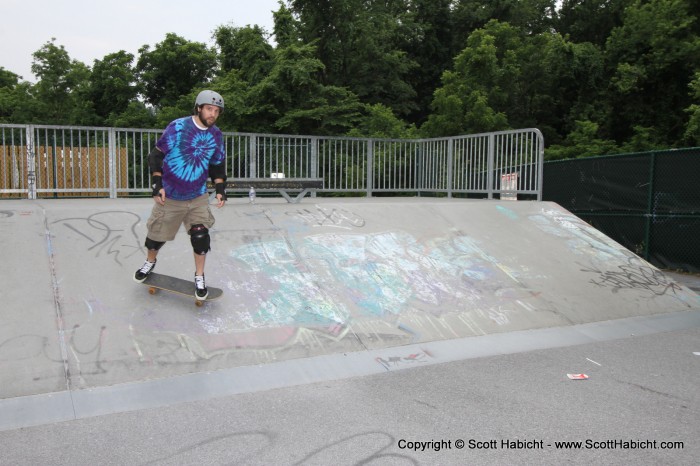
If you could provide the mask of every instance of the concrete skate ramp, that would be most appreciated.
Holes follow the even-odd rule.
[[[146,287],[132,281],[133,272],[143,263],[146,222],[152,206],[151,199],[0,201],[0,233],[3,237],[0,344],[0,399],[39,394],[77,392],[96,388],[332,354],[344,355],[394,347],[397,358],[372,356],[372,364],[389,369],[392,364],[432,357],[429,351],[403,354],[396,347],[533,329],[564,328],[588,323],[700,310],[699,297],[560,207],[551,203],[445,199],[305,199],[301,204],[289,204],[280,199],[261,199],[255,206],[237,198],[220,211],[212,206],[216,219],[206,271],[208,285],[225,289],[224,298],[197,309],[191,299],[163,292],[151,297]],[[184,230],[161,250],[156,271],[190,279],[194,270],[189,239]]]

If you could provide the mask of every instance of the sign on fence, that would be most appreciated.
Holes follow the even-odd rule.
[[[500,200],[517,200],[518,180],[518,172],[501,174],[501,187]]]

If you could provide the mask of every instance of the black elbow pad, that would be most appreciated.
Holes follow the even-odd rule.
[[[149,154],[148,158],[150,173],[158,172],[162,172],[163,160],[165,156],[158,148],[154,147]]]
[[[217,179],[221,179],[225,182],[227,178],[226,174],[226,170],[224,164],[222,163],[218,165],[209,165],[209,176],[213,183]]]

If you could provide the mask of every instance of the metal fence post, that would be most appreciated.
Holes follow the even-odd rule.
[[[544,162],[544,137],[542,133],[537,129],[535,129],[535,136],[537,141],[536,145],[537,149],[538,162],[537,169],[538,171],[537,176],[538,180],[537,187],[537,201],[542,201],[543,189]]]
[[[453,158],[453,152],[454,138],[450,137],[447,141],[448,142],[447,165],[447,192],[448,198],[452,198],[452,193],[454,185],[454,181]]]
[[[650,162],[648,190],[648,199],[645,223],[643,258],[648,261],[649,259],[650,243],[652,234],[651,231],[653,222],[655,219],[655,208],[654,204],[655,190],[654,183],[656,163],[656,152],[651,152],[650,157]]]
[[[108,133],[108,164],[109,176],[109,197],[113,199],[117,198],[117,183],[116,168],[117,164],[116,143],[116,133],[115,128],[109,128]]]
[[[37,199],[36,184],[36,157],[34,145],[34,125],[27,125],[25,129],[26,133],[26,157],[27,169],[28,191],[28,199]]]
[[[250,170],[249,176],[252,178],[257,178],[257,135],[251,135],[249,141],[249,154],[250,158],[249,163],[249,172]]]
[[[415,169],[416,175],[416,184],[417,197],[421,197],[421,191],[424,187],[425,180],[423,171],[425,155],[427,151],[425,146],[428,144],[428,140],[421,140],[419,144],[418,151],[416,159],[416,165]]]
[[[368,139],[366,143],[367,147],[367,187],[366,185],[367,193],[367,198],[372,197],[373,184],[373,166],[374,162],[373,151],[373,139]]]
[[[488,136],[487,175],[487,199],[493,199],[494,188],[494,184],[495,148],[495,134],[491,132]]]
[[[315,136],[311,136],[311,150],[310,171],[309,176],[313,178],[318,178],[319,168],[318,157],[318,153],[319,139]],[[311,197],[316,197],[316,192],[314,189],[311,193]]]

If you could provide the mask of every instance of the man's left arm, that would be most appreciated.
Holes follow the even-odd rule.
[[[226,199],[226,179],[227,179],[225,167],[223,163],[216,165],[209,165],[209,175],[215,187],[216,197],[219,201],[217,207],[221,208],[224,206]]]

